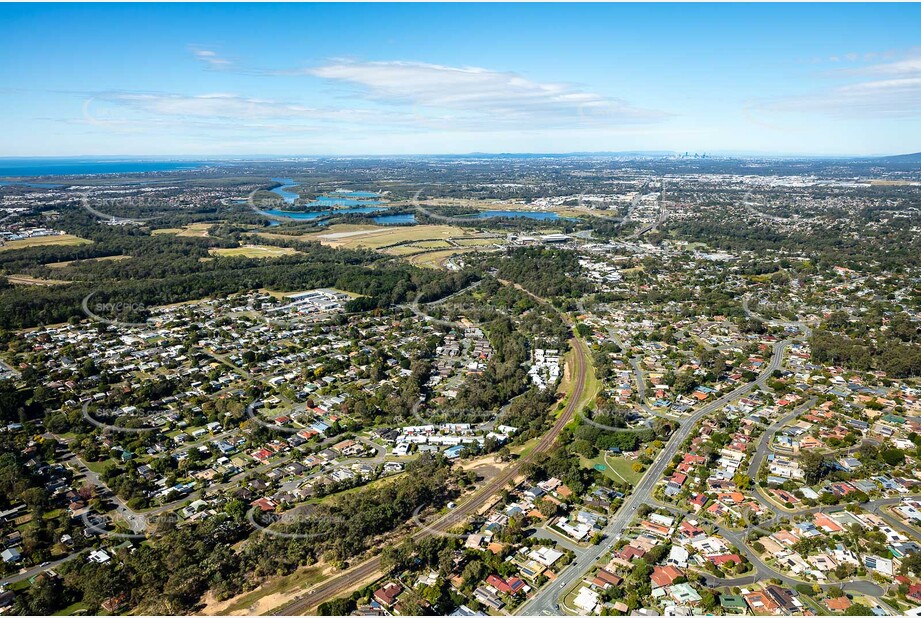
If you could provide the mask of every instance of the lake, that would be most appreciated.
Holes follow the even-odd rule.
[[[381,197],[377,194],[371,192],[338,190],[330,194],[320,196],[315,200],[307,204],[308,207],[326,207],[330,208],[364,206],[383,204],[383,201],[368,199]],[[286,203],[293,203],[300,197],[297,193],[289,190],[299,185],[289,178],[272,178],[274,182],[281,183],[281,186],[275,188],[270,191],[283,198]]]
[[[378,194],[373,192],[341,190],[334,191],[334,195],[341,195],[346,197],[355,198],[378,198],[381,196]]]
[[[329,194],[320,196],[307,206],[312,207],[325,207],[324,209],[307,212],[288,211],[276,209],[262,210],[263,214],[294,220],[314,220],[342,214],[367,214],[387,210],[382,201],[368,198],[380,198],[376,192],[338,190]],[[555,220],[561,218],[554,212],[544,212],[509,210],[489,210],[467,216],[471,219],[485,219],[501,217],[526,218],[537,220]],[[286,203],[294,203],[300,195],[289,190],[299,185],[290,178],[273,178],[272,180],[281,185],[270,191],[283,198]],[[414,213],[380,215],[372,218],[375,224],[384,225],[416,224]]]
[[[305,212],[288,211],[273,209],[259,211],[267,215],[295,220],[313,220],[330,216],[349,214],[366,214],[386,210],[386,207],[376,206],[371,206],[367,207],[345,208]]]

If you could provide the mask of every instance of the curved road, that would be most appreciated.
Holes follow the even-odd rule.
[[[745,556],[755,569],[755,573],[733,578],[720,578],[705,572],[700,572],[709,586],[740,586],[747,585],[773,578],[777,579],[791,587],[805,583],[810,585],[816,583],[792,577],[769,566],[761,560],[760,556],[749,548],[741,536],[742,532],[730,529],[717,522],[707,520],[699,524],[711,533],[715,530]],[[874,596],[882,595],[884,591],[872,581],[866,580],[855,580],[848,582],[831,582],[818,585],[824,588],[840,587],[844,590]],[[659,501],[651,497],[646,501],[650,507],[664,509],[669,511],[679,517],[685,517],[693,514],[688,511]]]
[[[665,469],[694,430],[696,425],[701,419],[751,391],[754,387],[764,385],[775,370],[780,368],[784,353],[792,341],[784,340],[774,344],[771,360],[754,381],[739,387],[707,405],[682,421],[680,428],[673,434],[664,448],[614,516],[604,530],[605,537],[617,540],[634,516],[639,506],[648,500]],[[559,614],[557,598],[560,594],[582,579],[585,575],[608,549],[610,545],[606,542],[589,548],[562,571],[552,585],[546,586],[528,601],[519,606],[515,613],[520,615]]]
[[[519,475],[522,467],[537,453],[541,453],[550,449],[563,429],[572,419],[580,404],[585,388],[588,351],[585,343],[579,336],[569,340],[574,350],[573,386],[564,409],[551,428],[540,440],[534,449],[526,456],[504,470],[484,487],[468,498],[443,517],[410,536],[415,541],[442,532],[446,532],[457,525],[462,518],[473,515],[483,507],[511,481]],[[296,600],[273,611],[272,615],[300,615],[335,597],[361,585],[369,580],[383,575],[380,558],[375,556],[360,563],[356,566],[310,589]],[[569,322],[565,314],[561,314],[565,321]]]

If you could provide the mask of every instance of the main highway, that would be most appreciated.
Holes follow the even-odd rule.
[[[544,434],[531,452],[503,470],[476,493],[459,503],[457,507],[438,520],[408,536],[416,541],[429,536],[446,532],[457,525],[463,518],[474,515],[487,504],[513,480],[520,475],[521,468],[536,454],[548,451],[553,445],[564,428],[572,419],[580,405],[584,395],[588,365],[588,348],[578,335],[569,340],[574,352],[571,373],[571,387],[565,407],[548,432]],[[383,575],[380,558],[375,556],[307,590],[295,600],[272,611],[272,615],[302,615],[325,602],[359,587],[364,584]],[[568,322],[568,316],[561,313],[562,318]],[[536,296],[542,302],[547,302]]]
[[[575,584],[580,581],[599,559],[619,537],[635,515],[638,508],[652,495],[654,486],[658,483],[665,469],[694,430],[697,423],[703,418],[719,410],[726,405],[750,392],[753,388],[764,385],[775,370],[781,367],[785,350],[790,346],[790,339],[774,343],[771,360],[754,381],[740,386],[725,395],[701,408],[688,417],[681,419],[682,425],[673,435],[639,482],[604,529],[605,542],[588,548],[560,573],[558,578],[550,585],[546,586],[533,597],[518,608],[516,615],[549,615],[560,614],[558,598]]]

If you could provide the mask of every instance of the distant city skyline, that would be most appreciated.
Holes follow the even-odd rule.
[[[0,156],[92,156],[375,155],[655,151],[860,156],[911,153],[921,149],[921,8],[916,4],[469,4],[359,4],[0,5]]]

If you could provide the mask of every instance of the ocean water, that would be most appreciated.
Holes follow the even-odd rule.
[[[167,160],[160,161],[152,160],[69,158],[0,158],[0,177],[19,177],[98,174],[155,172],[197,169],[206,165],[214,165],[216,162]]]

